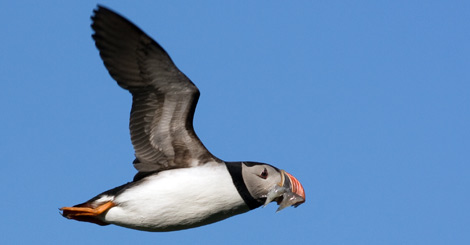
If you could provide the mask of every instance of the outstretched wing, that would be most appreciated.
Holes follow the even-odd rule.
[[[104,7],[99,6],[94,12],[92,27],[95,32],[93,36],[101,57],[110,74],[121,87],[129,91],[133,97],[132,109],[130,115],[130,128],[131,140],[135,150],[136,159],[133,164],[140,173],[153,172],[168,169],[190,167],[200,165],[210,161],[220,161],[205,148],[195,133],[193,127],[193,117],[199,96],[199,92],[197,88],[174,64],[171,59],[161,46],[128,20]]]

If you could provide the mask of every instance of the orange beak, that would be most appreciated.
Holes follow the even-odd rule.
[[[305,193],[304,189],[300,183],[295,177],[281,169],[281,181],[270,190],[266,195],[266,200],[264,206],[268,205],[271,201],[275,200],[279,206],[276,212],[278,212],[287,207],[292,206],[296,207],[305,202]]]
[[[288,188],[290,188],[291,191],[301,197],[302,199],[292,204],[295,208],[296,207],[305,202],[305,193],[304,188],[296,178],[287,172],[283,170],[282,169],[282,173],[283,173],[285,177],[282,185]]]
[[[296,207],[301,204],[305,202],[305,192],[303,187],[299,181],[293,176],[285,171],[282,171],[287,178],[284,180],[283,186],[290,187],[291,191],[301,197],[302,197],[303,200],[298,202],[294,204],[292,204]],[[285,181],[287,180],[288,178],[288,181]]]

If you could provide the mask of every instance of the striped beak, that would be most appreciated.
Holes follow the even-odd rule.
[[[305,202],[305,194],[303,186],[301,184],[295,177],[288,173],[283,170],[282,169],[282,174],[285,176],[283,186],[285,186],[288,188],[290,188],[291,192],[299,197],[298,202],[291,204],[295,207],[296,207]]]
[[[295,177],[283,170],[281,170],[281,182],[277,184],[274,188],[270,190],[266,196],[266,200],[264,206],[265,206],[274,200],[279,204],[278,212],[287,207],[292,206],[296,207],[305,202],[305,193],[304,189],[300,183]]]

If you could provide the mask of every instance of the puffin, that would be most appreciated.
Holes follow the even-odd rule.
[[[193,118],[200,92],[191,80],[177,68],[165,50],[155,41],[130,21],[108,8],[98,5],[92,17],[93,38],[102,60],[109,73],[119,86],[131,93],[132,101],[129,126],[131,139],[135,153],[133,164],[137,171],[132,181],[104,192],[83,203],[70,207],[60,207],[61,215],[65,218],[102,225],[112,224],[138,230],[156,232],[175,231],[197,227],[220,221],[235,215],[241,214],[273,202],[279,205],[278,211],[290,206],[296,207],[305,202],[305,192],[300,182],[293,176],[285,171],[265,163],[248,161],[234,162],[226,162],[212,155],[205,147],[196,134],[193,127]]]

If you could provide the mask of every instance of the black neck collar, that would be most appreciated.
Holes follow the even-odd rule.
[[[260,207],[263,203],[260,201],[252,197],[252,196],[248,190],[242,176],[242,166],[243,162],[225,162],[225,163],[230,174],[232,178],[232,180],[238,192],[250,210]]]

